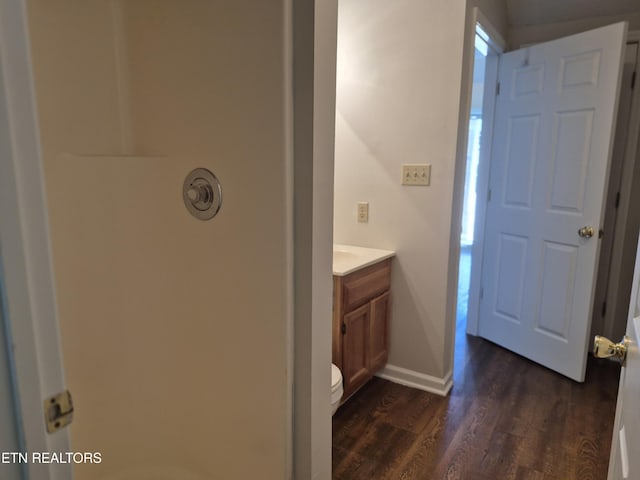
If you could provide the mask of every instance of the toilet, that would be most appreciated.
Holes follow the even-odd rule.
[[[336,412],[343,394],[342,375],[340,369],[334,364],[332,364],[331,369],[332,374],[331,375],[332,379],[331,386],[331,395],[332,411],[332,415]]]

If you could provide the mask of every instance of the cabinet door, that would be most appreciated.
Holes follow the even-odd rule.
[[[370,315],[369,304],[366,304],[361,307],[349,313],[344,315],[343,334],[343,355],[342,370],[344,381],[344,393],[343,397],[345,399],[371,377],[369,370],[369,353],[368,344],[370,332],[369,326],[370,320]]]
[[[370,357],[370,372],[372,374],[383,368],[387,362],[388,358],[389,342],[389,323],[390,301],[390,292],[386,292],[378,297],[371,301],[370,316],[370,335],[369,339]]]

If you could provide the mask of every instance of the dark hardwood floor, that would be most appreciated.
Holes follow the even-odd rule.
[[[381,479],[554,480],[606,480],[618,382],[619,367],[610,362],[589,360],[586,383],[579,384],[484,340],[458,332],[453,390],[446,398],[375,378],[338,410],[333,419],[333,480]]]

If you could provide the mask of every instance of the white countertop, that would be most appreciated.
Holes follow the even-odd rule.
[[[333,275],[338,276],[343,276],[365,267],[381,261],[388,258],[395,256],[395,251],[377,249],[348,245],[334,244],[333,249]]]

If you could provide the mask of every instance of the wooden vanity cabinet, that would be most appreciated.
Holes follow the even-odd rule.
[[[390,287],[391,277],[391,258],[385,260],[343,276],[334,276],[333,339],[333,362],[342,370],[344,391],[343,400],[345,400],[362,386],[387,363],[389,344]]]

